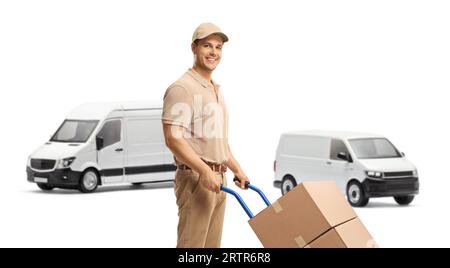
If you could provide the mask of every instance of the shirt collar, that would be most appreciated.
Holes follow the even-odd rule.
[[[190,76],[191,76],[205,88],[209,87],[210,85],[209,81],[202,76],[194,70],[191,68],[189,68],[187,72]],[[215,82],[215,81],[211,79],[212,84],[218,89],[221,86]]]

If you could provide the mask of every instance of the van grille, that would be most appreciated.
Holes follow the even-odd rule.
[[[40,170],[50,170],[54,168],[56,163],[56,161],[55,160],[39,159],[31,159],[31,166],[33,169]]]
[[[417,188],[416,186],[416,182],[414,181],[408,181],[410,182],[396,183],[395,183],[387,185],[388,190],[408,190]]]
[[[411,171],[403,171],[399,172],[384,172],[384,178],[395,177],[411,177],[413,176],[413,172]]]
[[[418,179],[416,178],[403,178],[405,179],[391,180],[366,180],[365,183],[366,186],[368,191],[373,192],[383,192],[383,193],[395,191],[413,191],[418,190],[419,186]]]

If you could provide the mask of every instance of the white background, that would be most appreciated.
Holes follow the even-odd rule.
[[[446,1],[260,1],[1,1],[0,6],[0,74],[1,114],[0,241],[0,247],[172,247],[176,244],[177,211],[172,188],[148,186],[136,190],[127,186],[102,188],[98,193],[85,195],[74,191],[57,190],[52,193],[43,193],[26,181],[25,166],[28,155],[48,139],[71,109],[81,103],[95,101],[161,100],[167,86],[192,65],[190,38],[198,23],[212,21],[231,37],[224,49],[223,59],[213,76],[221,85],[230,111],[230,144],[235,155],[254,184],[263,189],[273,202],[281,193],[272,186],[273,176],[272,166],[280,133],[291,129],[318,129],[372,132],[385,135],[418,167],[422,191],[409,207],[398,207],[392,198],[372,199],[366,208],[355,210],[381,247],[446,247],[450,245],[450,220],[448,216],[449,160],[448,91],[450,87],[450,4]],[[222,247],[258,247],[262,246],[246,221],[246,215],[234,199],[228,198]],[[255,192],[245,192],[243,196],[255,213],[265,207]]]

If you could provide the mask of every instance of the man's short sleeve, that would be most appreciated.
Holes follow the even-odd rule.
[[[162,120],[163,124],[176,125],[181,126],[185,128],[189,128],[192,120],[193,114],[193,100],[191,95],[187,91],[184,87],[177,85],[171,85],[167,90],[164,96],[163,107]]]

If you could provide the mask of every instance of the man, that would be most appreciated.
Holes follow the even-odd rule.
[[[228,37],[216,26],[210,23],[203,23],[194,31],[191,47],[194,57],[193,67],[167,89],[164,98],[162,121],[166,145],[173,152],[177,169],[174,183],[179,215],[177,247],[220,247],[225,208],[226,194],[220,191],[220,184],[226,185],[225,172],[229,167],[240,181],[237,185],[244,189],[248,179],[240,166],[233,156],[228,144],[227,121],[228,117],[225,103],[218,85],[211,78],[212,73],[220,62],[224,43],[228,41]]]

